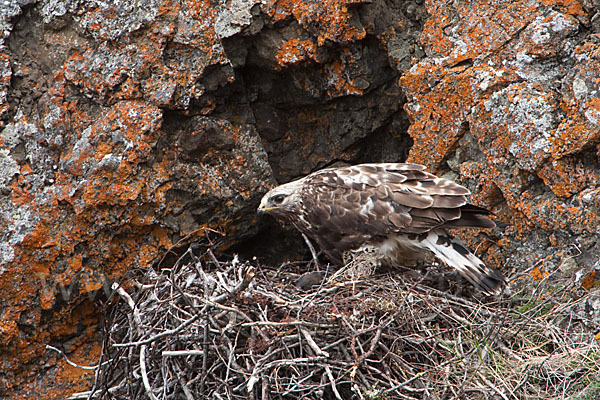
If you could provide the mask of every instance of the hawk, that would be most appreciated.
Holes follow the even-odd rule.
[[[257,211],[271,215],[281,222],[289,223],[316,242],[334,264],[343,265],[343,253],[366,246],[374,247],[383,261],[396,266],[408,255],[417,255],[427,250],[448,265],[454,268],[475,286],[487,294],[500,294],[505,284],[505,279],[499,270],[487,266],[475,255],[448,234],[447,228],[491,228],[497,225],[488,217],[492,212],[467,202],[468,189],[450,180],[438,177],[426,171],[423,165],[408,163],[374,163],[336,168],[329,168],[318,171],[298,180],[275,187],[265,194]]]

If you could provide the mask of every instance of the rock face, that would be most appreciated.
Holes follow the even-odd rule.
[[[410,154],[410,160],[429,164],[434,170],[451,171],[471,188],[477,203],[492,208],[513,224],[495,252],[500,252],[496,262],[519,270],[529,267],[548,255],[544,268],[555,270],[560,261],[571,255],[578,255],[578,262],[588,267],[599,259],[600,245],[596,239],[600,229],[598,214],[600,202],[599,141],[600,84],[597,78],[599,72],[597,11],[588,4],[577,2],[535,3],[507,1],[501,10],[496,2],[479,2],[471,4],[428,4],[429,17],[421,38],[427,57],[416,64],[399,81],[409,100],[406,109],[413,122],[408,131],[414,141]]]
[[[489,207],[511,225],[501,237],[491,237],[479,251],[483,259],[510,274],[537,266],[553,273],[567,257],[584,270],[600,259],[600,167],[600,27],[597,3],[582,1],[483,1],[473,2],[411,1],[275,0],[100,2],[10,0],[0,4],[0,223],[0,398],[62,398],[70,392],[87,389],[93,374],[71,367],[58,354],[45,350],[47,344],[60,348],[75,362],[94,365],[100,352],[98,316],[112,280],[123,278],[130,269],[148,267],[170,248],[188,244],[207,229],[220,229],[231,243],[255,243],[260,227],[253,214],[258,200],[270,186],[338,162],[408,161],[421,163],[470,187],[475,203]]]

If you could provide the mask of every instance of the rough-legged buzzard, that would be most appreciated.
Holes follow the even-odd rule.
[[[492,228],[496,224],[487,217],[491,214],[488,210],[467,203],[468,189],[454,182],[428,173],[422,165],[406,163],[378,163],[326,169],[311,174],[301,179],[277,187],[269,191],[262,199],[258,211],[272,215],[281,221],[293,224],[300,231],[317,242],[333,263],[341,265],[343,253],[367,245],[376,247],[384,260],[391,264],[401,264],[403,257],[426,250],[432,252],[439,259],[456,269],[473,284],[487,294],[499,294],[505,284],[505,279],[498,270],[488,267],[476,256],[455,240],[447,233],[446,228]]]

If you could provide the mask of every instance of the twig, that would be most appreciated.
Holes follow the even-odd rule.
[[[316,251],[308,237],[303,233],[302,232],[302,236],[309,249],[311,253],[312,259],[316,267],[316,268],[320,270],[320,265]]]
[[[331,387],[337,400],[343,400],[336,386],[336,382],[331,371],[330,365],[326,365],[325,368],[327,376],[328,376]]]
[[[482,375],[480,371],[477,371],[477,373],[485,384],[495,392],[501,397],[505,400],[509,400],[508,399],[505,394],[501,391],[494,385],[490,382]]]
[[[117,292],[127,303],[132,310],[135,321],[138,328],[141,327],[141,318],[134,301],[128,293],[116,282],[114,282],[111,287],[112,290]]]
[[[140,361],[140,369],[145,390],[148,396],[152,400],[159,400],[152,391],[148,378],[146,366],[146,346],[144,343],[140,348],[139,363]]]
[[[310,332],[304,328],[300,326],[298,329],[302,334],[305,338],[309,346],[315,353],[315,355],[320,356],[329,357],[329,353],[320,349],[310,334]]]
[[[64,352],[63,352],[57,348],[49,345],[46,345],[46,349],[55,351],[56,352],[63,356],[63,357],[68,364],[74,367],[86,370],[95,370],[101,366],[102,364],[94,366],[85,366],[77,364],[69,360],[69,359]]]
[[[410,383],[422,377],[422,376],[426,374],[424,372],[420,372],[416,374],[411,378],[391,388],[384,391],[382,392],[385,394],[395,392],[400,389],[405,387]]]
[[[66,398],[66,400],[72,400],[89,399],[100,396],[101,392],[97,391],[89,390],[91,391],[86,391],[82,392],[74,393]],[[111,394],[116,392],[121,389],[125,386],[124,382],[119,383],[121,384],[109,388],[105,390],[105,392]]]
[[[197,233],[203,230],[206,237],[207,232],[217,233],[218,234],[223,235],[223,233],[219,231],[209,228],[205,227],[201,227],[189,233],[178,241],[178,242],[171,246],[165,253],[157,265],[160,267],[167,256],[173,252],[173,249],[189,243],[189,239]]]
[[[375,349],[375,348],[379,342],[384,326],[385,325],[380,325],[377,329],[375,335],[371,341],[371,344],[369,350],[365,353],[361,354],[358,358],[355,363],[356,368],[358,368],[366,358],[370,357],[373,353]]]
[[[192,393],[189,389],[186,382],[184,380],[182,376],[182,372],[180,368],[177,364],[174,364],[174,367],[177,373],[177,378],[187,400],[195,400],[195,399]]]
[[[208,361],[209,345],[208,340],[209,330],[210,316],[208,308],[204,310],[205,318],[205,322],[203,328],[203,351],[202,370],[199,391],[200,393],[204,393],[205,387],[205,383],[207,375],[207,365]],[[204,292],[205,296],[209,293],[209,285],[205,280],[204,285]],[[228,372],[229,374],[229,367]]]
[[[269,388],[268,377],[263,377],[262,383],[261,394],[261,400],[268,400],[269,396]]]
[[[161,353],[163,357],[183,356],[187,356],[194,355],[192,356],[204,355],[205,352],[202,350],[175,350],[167,351],[169,350],[165,350]]]

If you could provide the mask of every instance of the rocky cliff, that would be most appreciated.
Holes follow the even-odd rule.
[[[248,0],[134,1],[7,0],[0,7],[0,398],[57,398],[86,388],[93,374],[70,366],[58,355],[45,349],[47,344],[62,348],[75,363],[94,364],[99,359],[98,320],[112,280],[122,280],[132,268],[150,266],[170,250],[186,246],[208,229],[223,231],[229,246],[238,246],[249,257],[272,228],[256,221],[254,211],[260,197],[270,187],[328,165],[372,161],[408,161],[420,163],[471,188],[474,203],[491,208],[499,218],[512,224],[500,236],[478,235],[479,255],[511,276],[522,272],[553,273],[568,261],[571,271],[588,271],[599,266],[600,200],[600,6],[593,0],[533,1]],[[270,245],[283,258],[291,250],[283,241]]]

